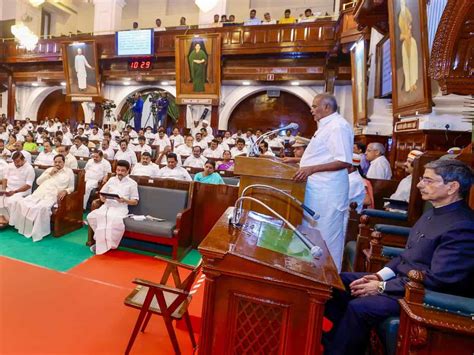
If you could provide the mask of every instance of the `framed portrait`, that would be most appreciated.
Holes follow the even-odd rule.
[[[96,45],[94,40],[88,40],[79,42],[62,42],[63,64],[66,81],[66,97],[72,101],[101,101],[99,66]]]
[[[374,98],[387,98],[391,97],[392,89],[392,76],[391,57],[390,38],[387,34],[376,46],[376,56],[375,89]]]
[[[432,104],[430,81],[427,74],[428,60],[428,37],[426,14],[426,0],[389,0],[389,18],[392,76],[392,97],[393,113],[395,117],[415,115],[417,113],[430,113]]]
[[[175,56],[176,64],[176,78],[177,100],[177,104],[192,104],[219,105],[219,100],[221,80],[221,39],[220,34],[204,34],[202,35],[190,35],[176,36]]]
[[[354,125],[367,125],[368,122],[367,117],[367,46],[364,38],[360,38],[353,46],[351,50],[352,88],[353,110]]]

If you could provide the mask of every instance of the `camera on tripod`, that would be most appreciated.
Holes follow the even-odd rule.
[[[109,113],[112,109],[116,108],[116,105],[113,100],[107,100],[107,99],[101,104],[101,108],[105,111],[109,111]]]

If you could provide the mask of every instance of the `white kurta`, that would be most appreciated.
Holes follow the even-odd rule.
[[[134,147],[134,151],[142,153],[147,152],[151,154],[152,154],[152,149],[149,145],[145,144],[143,146],[139,145],[137,145]]]
[[[34,163],[37,165],[49,166],[53,166],[54,164],[54,157],[58,154],[54,151],[52,151],[48,153],[44,152],[39,153]]]
[[[91,158],[86,164],[84,168],[85,172],[85,191],[83,203],[83,208],[86,209],[88,200],[93,189],[98,187],[99,182],[105,178],[107,174],[111,172],[111,165],[107,160],[103,159],[97,163]]]
[[[65,166],[71,169],[78,169],[78,163],[76,158],[72,154],[68,153],[65,158]]]
[[[184,140],[183,136],[182,136],[178,134],[177,136],[171,135],[169,138],[170,141],[174,142],[173,147],[176,148],[179,146],[184,144],[185,143]]]
[[[118,150],[116,154],[115,155],[115,160],[120,161],[118,160],[123,160],[128,161],[131,166],[137,164],[137,158],[135,152],[128,148],[126,151]]]
[[[88,223],[94,232],[94,238],[96,242],[96,254],[103,254],[111,249],[116,249],[119,245],[125,230],[123,219],[129,214],[128,205],[108,198],[105,203],[100,208],[93,211],[87,216]],[[138,185],[134,180],[127,176],[120,180],[118,177],[114,176],[102,187],[101,192],[116,194],[126,199],[139,200]]]
[[[158,177],[159,170],[160,170],[159,166],[153,163],[149,163],[148,165],[144,165],[141,163],[137,163],[133,168],[131,175],[138,176],[143,176],[152,177],[150,178]]]
[[[71,154],[75,156],[82,157],[89,157],[90,153],[89,148],[82,144],[78,147],[75,145],[71,146],[70,151]]]
[[[17,228],[18,232],[26,237],[31,238],[36,242],[41,240],[42,238],[50,233],[50,225],[51,209],[57,202],[57,196],[60,191],[66,191],[70,194],[74,189],[74,174],[72,170],[68,168],[64,168],[55,174],[51,175],[53,168],[49,168],[37,179],[38,187],[30,196],[26,197],[17,203],[11,213],[10,224]]]
[[[390,199],[409,202],[412,182],[412,175],[410,174],[401,180],[399,184],[395,193],[390,196]]]
[[[75,57],[75,69],[77,76],[79,89],[86,89],[87,87],[87,75],[86,66],[90,66],[86,59],[84,55],[80,54],[82,55],[77,54]]]
[[[159,172],[157,177],[174,179],[177,180],[192,181],[192,179],[187,170],[183,168],[178,166],[171,170],[168,166],[161,168]]]
[[[0,169],[3,173],[3,177],[0,177],[7,180],[6,191],[14,191],[26,185],[32,186],[35,178],[34,168],[30,164],[26,163],[18,169],[13,163],[7,164],[2,160],[0,160]],[[19,192],[9,197],[2,195],[0,197],[0,215],[3,214],[9,216],[17,203],[24,197],[31,194],[31,188],[23,192]]]
[[[222,151],[219,147],[214,150],[213,150],[210,148],[205,149],[203,153],[203,156],[207,158],[213,158],[218,159],[222,158],[223,150]]]
[[[237,147],[233,147],[231,150],[231,154],[232,158],[236,158],[234,157],[242,155],[247,155],[248,151],[246,147],[245,147],[241,150],[240,151]]]
[[[380,156],[370,162],[370,166],[368,171],[366,177],[372,179],[382,179],[387,180],[391,179],[392,175],[390,164],[387,159],[384,156]]]
[[[345,233],[344,218],[349,205],[349,181],[347,169],[342,170],[322,172],[309,176],[306,186],[305,203],[321,217],[315,222],[306,214],[303,222],[304,226],[310,226],[319,230],[339,271],[341,267]],[[351,126],[339,113],[334,113],[320,120],[317,131],[306,148],[300,163],[301,167],[325,164],[336,161],[352,163],[353,133]]]
[[[187,145],[182,145],[175,149],[174,148],[174,152],[178,155],[183,156],[188,156],[192,155],[192,147],[188,147]]]
[[[365,185],[362,177],[357,170],[349,174],[349,206],[353,202],[357,203],[356,211],[359,213],[363,210],[363,204],[366,194]]]
[[[204,168],[204,166],[207,160],[204,156],[200,155],[200,156],[201,157],[197,158],[193,155],[191,155],[183,162],[183,166],[187,167],[198,168]]]
[[[164,136],[163,138],[159,138],[159,136],[157,133],[153,142],[152,145],[157,146],[159,146],[159,150],[160,152],[163,151],[166,146],[171,146],[171,143],[168,137]]]

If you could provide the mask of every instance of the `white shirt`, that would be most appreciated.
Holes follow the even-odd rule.
[[[401,180],[399,184],[395,193],[390,196],[390,199],[409,202],[412,182],[412,175],[410,174]]]
[[[178,155],[183,156],[188,156],[192,155],[192,147],[188,147],[187,145],[182,145],[173,151]]]
[[[171,146],[171,143],[169,139],[166,135],[162,137],[161,139],[157,133],[155,136],[155,138],[152,144],[153,145],[159,146],[159,150],[162,151],[167,146]]]
[[[6,174],[6,171],[8,167],[8,163],[3,159],[0,156],[0,180],[3,180]]]
[[[54,150],[48,153],[44,152],[44,151],[39,153],[34,163],[35,164],[37,165],[52,166],[54,165],[54,158],[57,154]]]
[[[205,162],[206,164],[207,159],[202,155],[198,158],[197,158],[193,155],[191,155],[184,161],[183,166],[197,168],[204,168]]]
[[[11,151],[5,148],[0,152],[0,156],[9,157],[10,157],[12,153],[11,152]]]
[[[241,150],[240,151],[237,147],[233,147],[231,150],[231,154],[232,158],[235,158],[236,156],[243,155],[247,155],[248,153],[248,151],[246,147],[245,147]]]
[[[157,177],[160,170],[159,166],[154,163],[149,163],[148,165],[144,165],[141,163],[139,163],[134,166],[132,170],[131,175],[138,176],[147,176],[152,178]]]
[[[177,180],[192,181],[192,179],[187,170],[182,167],[177,166],[173,169],[170,169],[168,166],[161,168],[159,172],[157,177],[174,179]]]
[[[89,139],[91,141],[102,141],[102,136],[98,133],[96,134],[90,134]]]
[[[223,150],[222,151],[219,147],[214,150],[213,150],[210,148],[205,149],[202,155],[208,158],[222,158]]]
[[[65,166],[71,169],[78,169],[78,163],[76,158],[72,154],[68,153],[65,158]]]
[[[32,163],[32,157],[30,153],[24,150],[21,150],[21,152],[27,162],[30,164]],[[14,154],[14,153],[15,152],[11,153]]]
[[[171,135],[169,138],[169,140],[174,142],[174,143],[173,147],[176,148],[179,146],[185,144],[184,139],[179,133],[177,136]]]
[[[266,141],[268,144],[270,149],[271,148],[284,148],[284,146],[281,141],[277,138],[272,138],[274,139],[267,139]]]
[[[25,185],[29,185],[30,189],[26,191],[28,194],[31,193],[31,188],[35,179],[35,173],[34,169],[31,165],[27,163],[23,164],[24,165],[17,169],[13,162],[7,165],[4,177],[2,178],[7,179],[7,183],[6,190],[9,191],[13,191],[18,189]],[[3,165],[1,168],[3,169]]]
[[[81,144],[78,149],[76,145],[71,146],[70,151],[71,154],[75,156],[84,157],[89,157],[90,153],[88,147],[84,146],[86,145]]]
[[[85,172],[85,180],[92,180],[99,181],[103,179],[107,174],[111,172],[111,166],[109,162],[105,159],[102,159],[100,162],[96,163],[93,159],[89,159],[84,168]]]
[[[366,193],[365,189],[365,185],[361,176],[357,170],[349,174],[349,204],[353,202],[357,203],[356,211],[359,213],[363,210],[363,204],[365,197]]]
[[[112,176],[107,182],[100,191],[104,193],[116,194],[123,198],[135,200],[139,200],[138,187],[137,183],[127,175],[120,180],[117,176]],[[128,211],[128,205],[124,202],[120,202],[116,200],[112,199],[106,199],[105,206],[110,207],[117,207],[125,209]]]
[[[62,144],[68,146],[72,146],[73,144],[71,139],[72,137],[73,136],[68,133],[63,135]]]
[[[223,143],[225,143],[229,145],[235,145],[235,139],[231,137],[227,138],[224,137],[223,139]]]
[[[391,179],[392,175],[390,164],[387,159],[383,156],[380,156],[370,162],[370,166],[366,176],[368,177],[366,178],[376,179],[380,179],[387,180]]]
[[[2,132],[4,133],[0,133],[0,139],[4,141],[5,145],[7,143],[9,138],[9,134],[6,132]]]
[[[142,153],[147,152],[151,154],[152,154],[152,149],[149,145],[145,144],[143,146],[139,145],[137,145],[134,147],[134,151]]]
[[[115,155],[115,160],[125,160],[129,162],[131,166],[137,164],[137,158],[135,152],[129,149],[128,148],[125,152],[119,149]]]
[[[113,149],[109,146],[105,151],[103,148],[99,148],[99,150],[103,152],[105,158],[109,160],[114,160],[115,153],[114,149]]]
[[[268,150],[263,154],[261,155],[265,156],[268,156],[275,157],[275,155],[270,149]]]
[[[131,130],[128,132],[130,137],[133,138],[138,138],[138,133],[136,131],[132,130]]]
[[[52,167],[44,171],[42,175],[37,179],[38,187],[33,193],[32,195],[39,198],[44,198],[49,200],[57,198],[57,194],[61,191],[66,190],[68,194],[74,191],[74,174],[72,170],[66,167],[65,167],[55,174],[51,176],[51,173],[54,168]]]
[[[193,146],[197,146],[201,147],[202,151],[203,150],[208,148],[208,142],[203,139],[202,138],[199,142],[196,140],[194,141]]]

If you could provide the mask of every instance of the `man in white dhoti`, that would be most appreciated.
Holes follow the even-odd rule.
[[[89,159],[84,168],[85,172],[85,192],[84,196],[83,205],[84,210],[86,209],[89,198],[92,190],[98,187],[99,183],[104,180],[111,171],[111,165],[107,160],[103,158],[103,151],[98,151],[91,154],[91,159]]]
[[[77,53],[75,57],[74,66],[77,77],[79,91],[85,91],[87,88],[87,72],[86,68],[91,69],[89,70],[94,70],[94,69],[88,62],[86,58],[82,53],[82,49],[78,47],[77,52]]]
[[[152,162],[152,158],[150,153],[144,151],[141,155],[141,161],[133,167],[131,174],[131,175],[138,176],[145,176],[153,178],[157,177],[160,169],[158,165]]]
[[[342,116],[337,113],[337,102],[334,96],[327,94],[319,94],[314,98],[311,111],[318,125],[318,129],[308,145],[300,161],[300,168],[293,178],[297,181],[303,181],[307,179],[305,198],[305,203],[321,217],[315,222],[306,213],[303,222],[305,226],[315,227],[319,230],[339,271],[342,265],[342,258],[344,243],[344,220],[345,212],[349,206],[349,181],[347,168],[352,165],[353,132],[351,126]]]
[[[100,195],[100,199],[104,204],[99,208],[89,213],[87,218],[89,225],[94,232],[94,237],[96,244],[91,246],[91,251],[97,254],[103,254],[111,249],[116,249],[119,245],[125,230],[123,219],[129,214],[128,207],[129,205],[133,206],[138,204],[139,199],[138,186],[136,182],[128,176],[130,169],[130,165],[127,161],[119,160],[117,164],[116,175],[108,180],[99,193],[118,195],[118,198],[108,198],[104,195]]]
[[[31,190],[35,177],[35,173],[33,168],[26,160],[20,152],[15,152],[12,158],[14,161],[6,166],[1,165],[0,169],[4,170],[4,174],[2,178],[2,194],[0,194],[0,215],[4,216],[7,223],[13,206],[24,197],[31,194]]]
[[[370,161],[370,166],[366,175],[367,178],[374,179],[380,179],[387,180],[391,179],[392,175],[390,164],[384,155],[385,153],[385,148],[383,144],[376,142],[374,143],[370,143],[367,148],[366,153],[367,160]]]
[[[18,232],[28,238],[32,238],[34,242],[39,241],[50,233],[50,225],[51,209],[58,201],[63,199],[67,194],[74,191],[74,175],[73,171],[65,166],[65,158],[61,155],[57,155],[54,159],[54,166],[45,170],[41,176],[37,179],[38,188],[30,195],[19,201],[12,210],[10,214],[10,224],[17,228]]]

